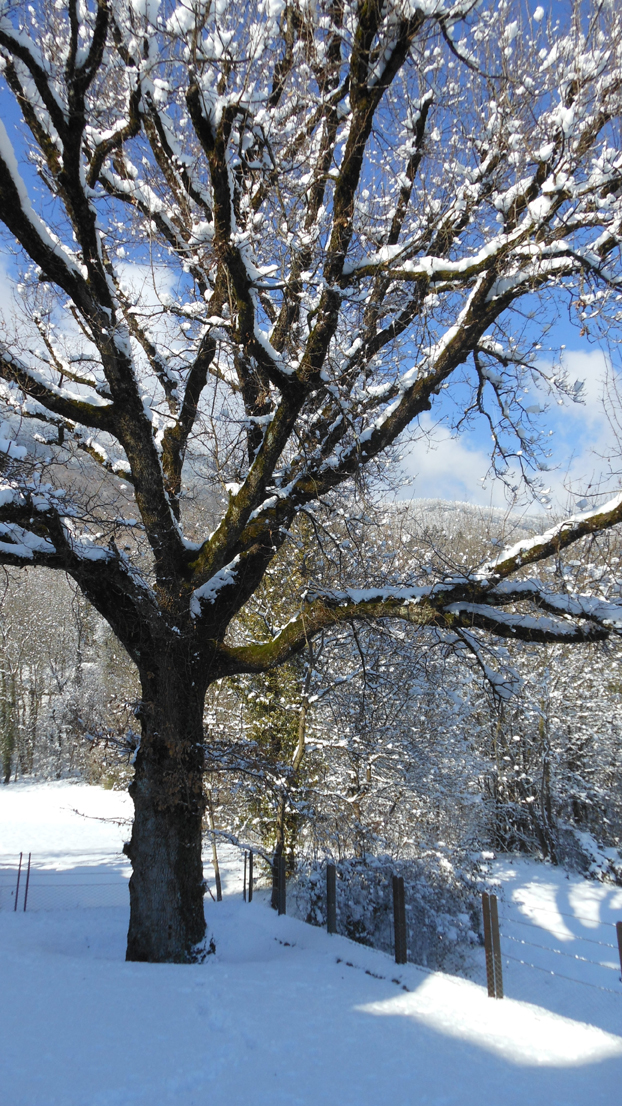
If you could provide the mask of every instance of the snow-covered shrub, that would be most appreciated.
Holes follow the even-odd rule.
[[[477,878],[474,872],[455,869],[446,859],[431,855],[416,859],[397,861],[388,856],[346,859],[337,863],[337,932],[354,940],[391,954],[394,946],[393,922],[392,877],[398,875],[404,878],[406,910],[408,960],[425,966],[455,970],[465,966],[470,947],[479,943],[480,907],[475,885]],[[301,861],[288,891],[289,910],[309,923],[321,926],[326,925],[326,864],[321,862]]]
[[[622,855],[619,848],[608,847],[597,841],[591,833],[579,830],[575,827],[565,825],[566,838],[572,838],[578,855],[578,861],[573,866],[584,872],[588,876],[601,882],[613,882],[622,887]]]

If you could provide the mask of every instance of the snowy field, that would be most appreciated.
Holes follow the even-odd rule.
[[[218,950],[203,966],[125,964],[124,959],[128,906],[92,906],[87,903],[126,897],[127,865],[119,850],[128,833],[129,801],[125,795],[79,785],[11,785],[0,790],[0,1102],[5,1106],[319,1106],[618,1106],[622,1099],[622,987],[612,922],[622,918],[622,891],[529,861],[495,863],[499,885],[506,1000],[490,1000],[483,985],[483,953],[471,981],[407,966],[398,970],[391,958],[287,917],[276,917],[259,894],[251,905],[241,901],[241,864],[233,849],[224,860],[225,898],[219,905],[206,898],[206,913]],[[14,909],[15,862],[20,851],[33,853],[31,910]],[[57,896],[56,909],[43,909],[46,894]]]

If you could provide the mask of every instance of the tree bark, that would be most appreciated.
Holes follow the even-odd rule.
[[[284,850],[284,841],[282,827],[282,823],[277,823],[277,838],[272,861],[272,877],[271,906],[273,910],[278,910],[279,906],[279,891],[280,885],[279,862]]]
[[[134,803],[134,820],[131,839],[125,850],[132,863],[130,886],[130,917],[126,960],[152,962],[190,962],[202,959],[205,953],[204,883],[202,861],[202,821],[205,803],[202,784],[204,756],[202,723],[204,688],[196,688],[181,657],[170,651],[141,672],[143,695],[141,710],[141,743],[135,760],[135,776],[129,790]]]

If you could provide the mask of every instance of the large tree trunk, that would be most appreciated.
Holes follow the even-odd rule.
[[[141,712],[142,734],[130,791],[134,804],[134,821],[131,839],[125,850],[132,863],[130,886],[130,921],[126,956],[127,960],[157,962],[190,962],[204,956],[205,922],[203,905],[204,885],[201,853],[203,804],[203,728],[202,721],[204,690],[194,686],[185,658],[171,654],[154,658],[151,668],[141,671],[143,698]]]

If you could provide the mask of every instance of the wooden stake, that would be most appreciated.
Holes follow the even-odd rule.
[[[21,872],[22,862],[23,853],[20,852],[20,855],[18,871],[16,888],[14,908],[15,913],[17,910],[18,898]]]
[[[212,841],[212,854],[216,888],[216,901],[222,901],[222,888],[216,842],[215,824],[213,810],[212,793],[211,789],[207,789],[206,793],[208,817]]]
[[[27,871],[25,890],[23,911],[26,912],[29,886],[29,882],[31,866],[31,853],[29,853]]]
[[[497,900],[497,896],[491,893],[490,898],[490,908],[493,954],[495,978],[495,983],[496,997],[501,1000],[504,996],[502,970],[502,964]]]
[[[286,915],[286,879],[285,868],[286,862],[285,857],[282,853],[278,859],[278,915]]]
[[[334,934],[337,932],[336,919],[336,868],[334,864],[327,864],[326,871],[327,903],[327,933]]]
[[[251,849],[249,852],[249,860],[248,883],[248,902],[251,903],[253,896],[253,852]]]
[[[482,901],[484,932],[484,938],[487,980],[488,997],[496,998],[493,953],[493,949],[491,923],[489,893],[484,892],[482,895]]]
[[[395,941],[395,962],[399,964],[405,964],[407,961],[407,949],[406,928],[404,882],[403,877],[399,876],[393,876],[394,933]]]
[[[618,921],[616,924],[616,930],[620,962],[622,973],[622,921]]]
[[[243,879],[243,901],[246,901],[247,896],[246,895],[247,865],[247,855],[245,850],[244,853]]]

